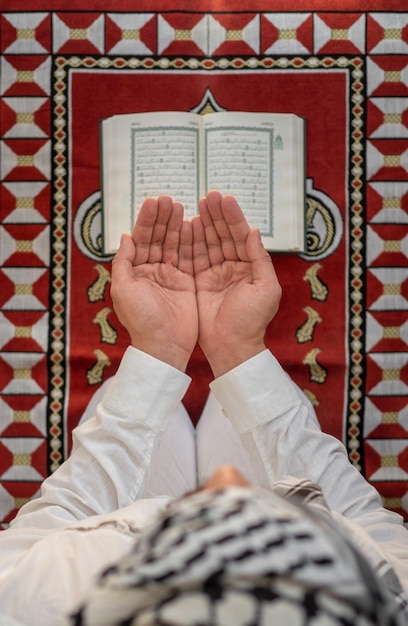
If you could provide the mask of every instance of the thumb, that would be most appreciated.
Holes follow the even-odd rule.
[[[264,247],[261,236],[259,228],[251,228],[247,236],[246,243],[246,251],[248,256],[248,260],[252,263],[256,263],[259,261],[263,261],[270,260],[269,254]]]
[[[260,232],[258,228],[252,228],[248,234],[246,245],[247,249],[248,258],[252,265],[253,280],[264,280],[273,281],[277,283],[278,281],[270,255],[266,250],[263,244]]]
[[[127,234],[122,234],[119,248],[116,254],[113,259],[112,264],[112,277],[118,276],[118,274],[122,274],[122,272],[127,271],[132,267],[135,256],[135,246],[133,241],[131,235]]]

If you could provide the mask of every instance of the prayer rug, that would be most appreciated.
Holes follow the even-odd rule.
[[[280,311],[268,329],[267,344],[313,402],[323,429],[344,441],[351,461],[381,493],[386,506],[408,516],[408,43],[408,14],[404,0],[341,1],[305,0],[281,2],[242,0],[236,10],[225,0],[202,1],[91,0],[85,5],[76,0],[0,0],[0,132],[1,165],[0,170],[0,518],[4,527],[25,501],[38,493],[42,479],[59,466],[69,453],[72,430],[97,387],[115,372],[128,337],[117,321],[110,298],[110,260],[101,252],[101,207],[98,121],[116,113],[162,110],[181,110],[205,113],[221,110],[293,112],[307,119],[307,254],[272,256],[284,291]],[[198,421],[212,375],[198,347],[187,370],[195,379],[184,400],[194,422]]]

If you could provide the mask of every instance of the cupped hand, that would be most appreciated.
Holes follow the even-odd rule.
[[[192,223],[183,220],[183,206],[167,196],[161,196],[157,199],[149,198],[142,204],[132,235],[123,235],[120,248],[113,260],[111,293],[117,316],[129,333],[132,345],[147,353],[184,371],[196,343],[198,335],[198,317],[192,254]]]
[[[270,256],[264,248],[258,230],[250,228],[236,200],[231,196],[222,196],[219,192],[211,191],[200,201],[199,208],[200,216],[193,219],[193,255],[199,319],[199,342],[216,377],[265,349],[264,339],[266,328],[278,309],[281,293],[281,289]]]

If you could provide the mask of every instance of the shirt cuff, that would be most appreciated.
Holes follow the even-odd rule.
[[[189,376],[177,369],[129,345],[123,356],[117,372],[105,394],[102,401],[105,406],[130,418],[146,424],[157,431],[164,431],[170,419],[179,406],[186,392],[191,381]]]
[[[300,403],[300,399],[292,382],[279,363],[269,350],[264,351],[241,364],[213,381],[210,386],[221,405],[224,413],[231,422],[238,433],[242,434],[258,426],[279,416]]]

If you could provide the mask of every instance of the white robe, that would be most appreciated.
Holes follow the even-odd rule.
[[[408,534],[400,516],[383,508],[378,494],[349,462],[345,449],[339,441],[321,431],[311,404],[284,372],[272,354],[266,350],[211,383],[211,393],[196,430],[181,403],[190,382],[189,376],[131,347],[126,351],[116,375],[94,400],[74,434],[73,450],[69,459],[43,483],[41,497],[25,504],[8,530],[0,532],[0,611],[28,626],[68,626],[70,614],[87,594],[99,572],[128,552],[139,532],[148,526],[170,501],[199,486],[222,464],[233,464],[253,483],[268,487],[285,477],[307,478],[320,485],[334,518],[345,525],[375,568],[384,560],[392,565],[404,589],[408,594]]]

